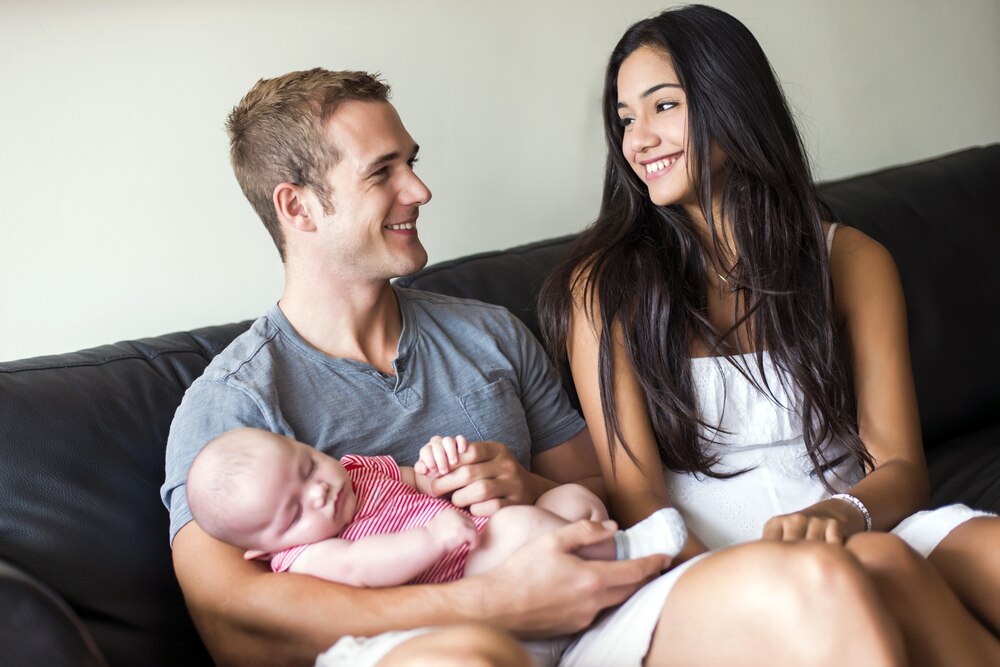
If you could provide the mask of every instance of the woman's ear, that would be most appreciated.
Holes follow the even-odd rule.
[[[272,555],[270,553],[258,550],[247,550],[244,554],[244,559],[249,560],[262,560],[267,561],[271,559]]]
[[[281,182],[275,188],[272,199],[278,219],[283,225],[287,224],[299,231],[315,231],[315,225],[308,204],[310,193],[306,187],[286,182]]]

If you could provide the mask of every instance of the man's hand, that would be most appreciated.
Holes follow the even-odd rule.
[[[468,516],[451,509],[445,509],[438,514],[425,526],[432,536],[439,544],[444,552],[449,552],[464,545],[469,545],[470,549],[474,549],[479,543],[479,536],[474,523]]]
[[[434,495],[441,496],[451,494],[451,502],[477,516],[490,516],[502,507],[510,505],[532,504],[540,491],[534,488],[532,475],[525,470],[505,445],[494,441],[468,442],[464,452],[457,455],[457,465],[451,465],[449,460],[449,471],[433,479],[431,486]],[[444,452],[447,460],[447,448],[442,446]],[[433,439],[425,448],[435,444]],[[426,463],[422,452],[421,463]],[[440,464],[435,456],[436,466]],[[458,438],[455,442],[457,452]]]
[[[480,580],[493,604],[493,616],[486,621],[509,629],[529,639],[576,632],[589,626],[601,610],[620,604],[642,586],[669,566],[670,558],[660,555],[622,561],[588,561],[574,555],[579,548],[612,538],[616,529],[614,522],[579,521],[557,529],[535,539],[516,551],[501,566],[467,581]]]

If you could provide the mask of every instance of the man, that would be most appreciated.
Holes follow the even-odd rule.
[[[222,664],[309,664],[335,641],[323,664],[398,664],[426,656],[456,660],[453,645],[463,646],[483,664],[519,664],[524,652],[503,630],[534,639],[569,635],[589,626],[600,611],[620,604],[670,564],[660,557],[617,562],[582,561],[572,554],[579,547],[609,538],[614,527],[582,521],[534,541],[490,573],[442,585],[359,590],[302,576],[270,574],[260,563],[244,560],[239,550],[211,539],[191,520],[184,489],[187,471],[198,449],[221,432],[243,426],[262,427],[322,448],[330,454],[391,454],[403,465],[412,465],[420,446],[435,434],[474,436],[473,461],[436,481],[435,491],[477,514],[488,515],[507,504],[529,503],[555,484],[576,481],[602,494],[598,465],[584,424],[571,409],[539,345],[513,316],[497,307],[392,287],[389,279],[419,270],[427,260],[417,232],[419,209],[432,195],[413,170],[418,148],[388,101],[389,87],[369,74],[316,69],[258,82],[230,115],[231,157],[238,181],[274,239],[284,263],[286,283],[280,302],[218,356],[188,391],[171,427],[162,495],[170,513],[175,570],[196,625],[215,659]],[[771,544],[736,548],[695,562],[683,577],[663,576],[583,636],[564,659],[575,664],[633,664],[663,664],[676,660],[751,664],[757,659],[747,649],[784,637],[783,652],[768,648],[771,661],[803,664],[848,661],[856,650],[871,664],[891,664],[891,633],[848,557],[830,547]],[[530,645],[554,661],[570,637]],[[817,645],[852,646],[818,658]],[[432,633],[394,631],[466,624]],[[711,631],[725,622],[726,643],[715,641]]]

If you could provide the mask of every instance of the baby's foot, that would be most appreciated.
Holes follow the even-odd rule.
[[[673,557],[682,549],[687,537],[687,530],[680,513],[673,508],[665,508],[655,512],[645,519],[625,531],[619,531],[615,536],[617,556],[619,560],[639,558],[650,555],[661,554]]]

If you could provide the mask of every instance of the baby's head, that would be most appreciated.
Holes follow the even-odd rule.
[[[347,472],[336,459],[296,440],[259,429],[243,428],[226,432],[208,443],[195,459],[189,472],[186,491],[192,515],[201,528],[213,537],[247,550],[246,558],[259,558],[297,545],[310,543],[336,536],[353,517],[356,510],[356,499]]]

